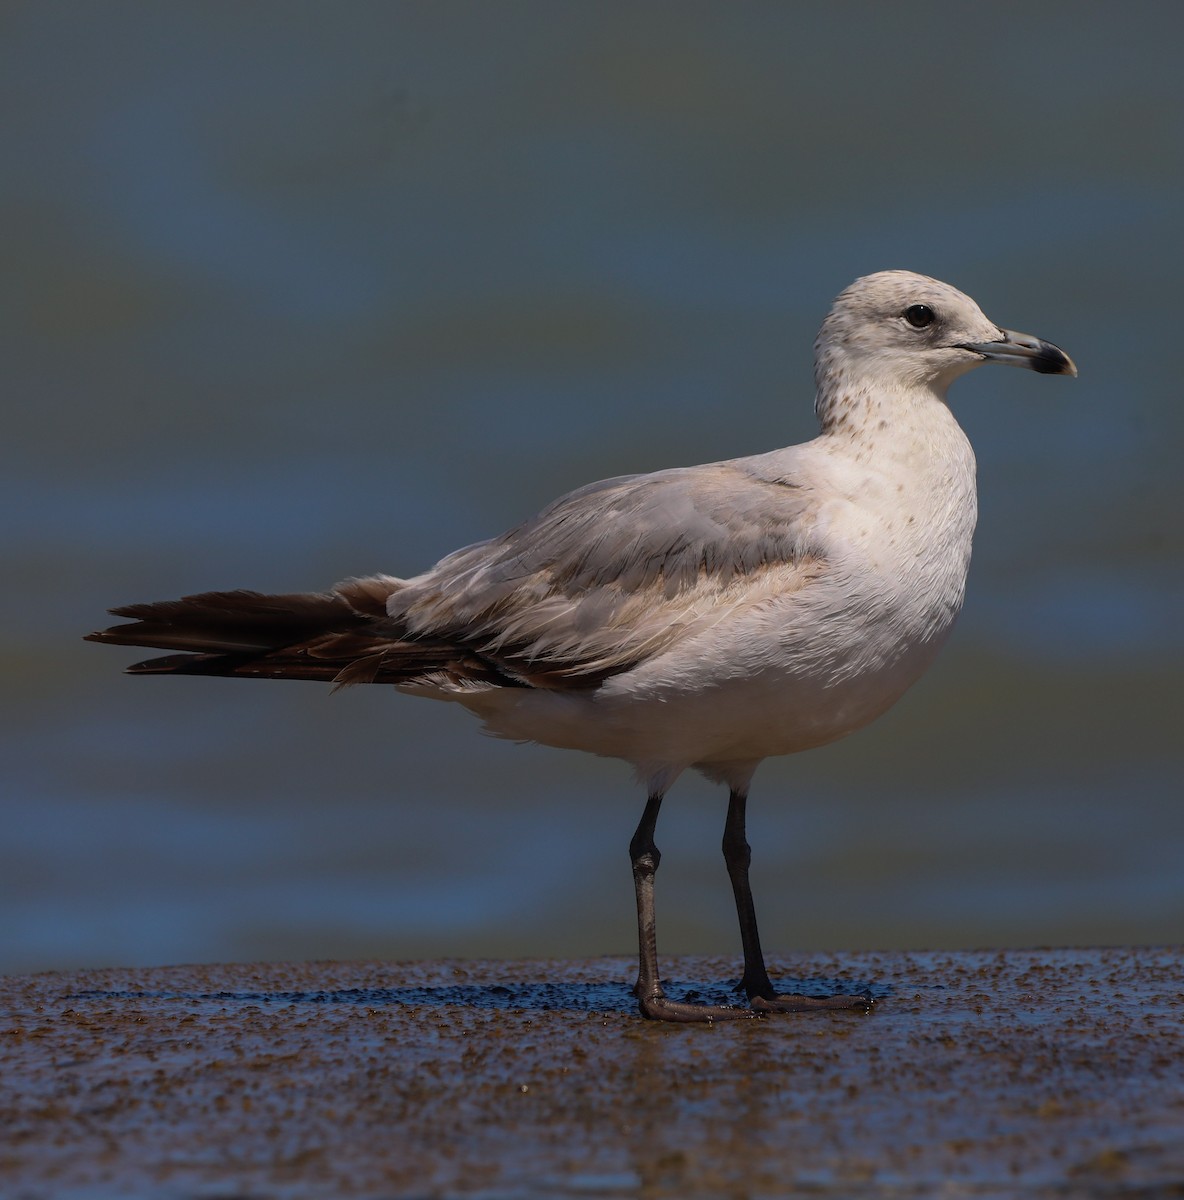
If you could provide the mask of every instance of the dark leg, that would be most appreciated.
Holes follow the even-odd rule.
[[[654,880],[661,856],[653,840],[654,832],[663,796],[657,795],[648,798],[645,810],[631,841],[630,850],[637,904],[639,943],[639,973],[635,989],[641,1013],[650,1019],[680,1022],[711,1022],[718,1019],[751,1018],[755,1013],[746,1009],[671,1001],[664,994],[658,970],[654,897]]]
[[[730,796],[722,848],[735,899],[744,956],[744,971],[741,984],[755,1011],[779,1011],[792,1012],[841,1009],[869,1010],[873,1002],[870,996],[841,995],[821,997],[776,993],[768,976],[761,947],[755,911],[749,880],[751,850],[745,834],[746,794],[733,791]]]
[[[746,795],[731,791],[722,847],[726,866],[734,894],[744,957],[744,971],[741,986],[750,1000],[756,997],[770,999],[775,995],[765,966],[749,879],[751,849],[746,839]]]

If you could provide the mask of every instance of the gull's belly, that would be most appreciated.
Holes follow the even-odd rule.
[[[955,613],[936,627],[925,612],[881,603],[877,611],[854,615],[847,609],[841,622],[828,620],[829,613],[795,614],[792,620],[774,629],[774,612],[737,630],[730,664],[716,660],[708,686],[698,689],[680,686],[677,666],[666,686],[649,693],[661,718],[697,762],[728,761],[787,754],[827,744],[857,730],[885,712],[926,671],[948,636]],[[688,647],[687,676],[695,671],[694,647]]]
[[[962,596],[937,602],[887,588],[858,592],[839,581],[831,588],[817,588],[808,602],[799,594],[717,626],[588,693],[506,689],[456,699],[483,718],[491,732],[501,736],[586,751],[639,764],[676,766],[748,760],[792,753],[826,744],[858,729],[884,712],[923,674],[948,636]]]
[[[798,752],[831,743],[865,726],[889,709],[933,662],[945,637],[901,646],[876,645],[850,648],[850,655],[838,654],[815,670],[802,670],[798,663],[772,667],[746,681],[728,681],[701,705],[689,705],[684,719],[702,721],[701,751],[695,762],[750,760]]]

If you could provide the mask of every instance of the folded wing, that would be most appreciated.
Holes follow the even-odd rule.
[[[346,581],[325,594],[268,595],[238,590],[112,610],[134,621],[89,636],[93,640],[183,652],[131,667],[138,673],[185,673],[429,685],[458,689],[495,686],[589,688],[660,653],[674,643],[763,596],[804,586],[822,570],[821,554],[814,542],[814,510],[809,490],[787,480],[761,476],[739,462],[602,481],[564,496],[533,518],[497,538],[455,552],[424,574],[406,581],[384,576]]]

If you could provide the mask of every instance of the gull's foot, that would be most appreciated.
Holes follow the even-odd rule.
[[[857,994],[842,994],[826,996],[810,996],[799,994],[779,994],[768,997],[757,995],[750,999],[751,1008],[758,1014],[779,1012],[788,1013],[798,1013],[822,1011],[851,1011],[863,1013],[871,1012],[875,1004],[875,998],[868,992]]]
[[[652,1020],[682,1023],[712,1023],[722,1020],[756,1019],[760,1014],[752,1008],[673,1001],[662,994],[639,997],[639,1008],[643,1016]]]

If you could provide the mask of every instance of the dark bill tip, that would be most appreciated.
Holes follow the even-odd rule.
[[[1001,330],[1002,338],[996,341],[977,343],[963,343],[959,347],[979,354],[986,361],[1028,368],[1042,374],[1077,375],[1077,369],[1073,361],[1062,349],[1051,343],[1029,335],[1009,330]]]

